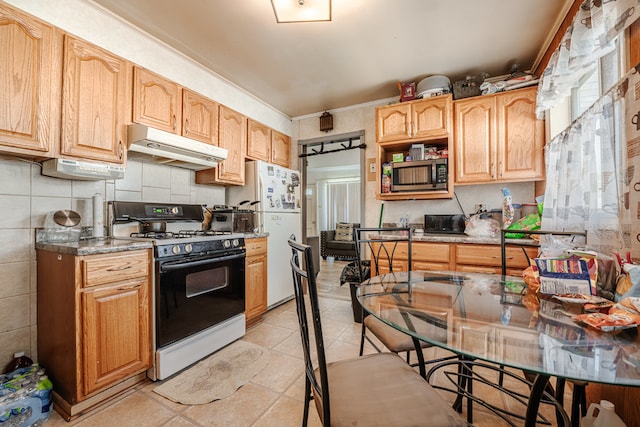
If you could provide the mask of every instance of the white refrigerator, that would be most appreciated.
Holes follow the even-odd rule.
[[[262,161],[246,162],[245,181],[245,186],[229,187],[226,193],[226,205],[235,205],[242,200],[261,201],[255,207],[258,214],[260,231],[268,234],[268,271],[267,302],[268,306],[272,307],[292,298],[293,294],[292,274],[290,264],[291,250],[287,242],[290,236],[294,235],[297,241],[301,241],[302,237],[301,204],[301,179],[299,171],[289,169]]]

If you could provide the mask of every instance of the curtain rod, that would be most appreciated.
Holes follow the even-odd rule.
[[[366,143],[361,143],[357,145],[353,145],[353,138],[349,138],[348,141],[348,145],[343,144],[342,142],[346,142],[347,140],[341,140],[325,142],[320,143],[320,150],[316,150],[315,148],[311,148],[312,153],[304,153],[299,155],[299,158],[331,153],[354,149],[366,149]],[[325,144],[333,144],[336,143],[341,143],[341,148],[328,150],[325,150]]]

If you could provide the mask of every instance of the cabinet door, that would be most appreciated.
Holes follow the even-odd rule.
[[[383,107],[378,107],[376,111],[376,122],[377,142],[385,142],[406,139],[411,136],[411,104],[394,104],[394,105]]]
[[[536,101],[536,87],[503,93],[496,96],[497,110],[497,123],[499,123],[498,140],[498,180],[521,180],[542,179],[544,175],[543,149],[544,143],[544,121],[536,119],[535,113]]]
[[[148,288],[149,284],[146,277],[103,287],[95,288],[81,292],[81,312],[83,367],[83,390],[86,395],[147,369],[150,365],[151,356]]]
[[[60,110],[61,37],[54,28],[4,4],[0,4],[0,95],[0,150],[8,153],[32,155],[46,155],[52,152],[54,142],[57,142],[59,134]]]
[[[180,134],[181,115],[182,109],[181,104],[180,88],[177,84],[139,67],[134,67],[133,122],[143,124],[172,133]]]
[[[423,138],[444,137],[448,136],[450,103],[450,97],[439,97],[431,99],[427,99],[412,104],[412,136],[415,138]]]
[[[276,131],[272,131],[271,148],[271,161],[274,163],[287,168],[290,168],[290,137],[286,135]]]
[[[182,135],[189,138],[213,145],[218,145],[218,104],[211,100],[203,96],[183,88],[182,110]]]
[[[65,35],[64,48],[63,97],[61,141],[61,154],[82,159],[85,158],[116,163],[125,163],[124,137],[125,107],[126,99],[125,95],[127,71],[125,61],[87,42]]]
[[[487,182],[495,180],[496,137],[495,97],[479,97],[467,100],[457,101],[454,105],[455,137],[454,142],[456,183],[476,183]]]
[[[228,150],[228,155],[227,159],[219,163],[217,169],[219,182],[240,184],[244,184],[244,159],[246,143],[246,117],[239,113],[221,105],[219,112],[219,146]]]
[[[272,130],[267,126],[250,119],[249,118],[247,125],[247,157],[256,160],[271,161],[271,146]]]
[[[267,254],[254,256],[246,258],[246,281],[245,288],[246,292],[245,299],[245,316],[248,323],[261,315],[267,311]]]

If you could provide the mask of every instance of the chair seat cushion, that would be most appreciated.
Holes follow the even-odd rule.
[[[415,350],[415,347],[411,338],[409,335],[395,329],[372,315],[370,315],[365,317],[364,322],[366,327],[392,352],[396,353]],[[430,347],[431,345],[421,341],[421,347],[424,348]]]
[[[354,359],[342,360],[327,364],[328,373],[331,415],[331,426],[344,426],[411,426],[428,425],[433,427],[444,426],[462,426],[466,424],[437,391],[399,357],[391,353],[378,353]],[[322,415],[321,400],[315,395],[314,400],[318,408],[318,413]]]

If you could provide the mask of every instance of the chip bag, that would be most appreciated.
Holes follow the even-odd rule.
[[[507,230],[521,230],[525,231],[531,230],[531,231],[540,229],[541,225],[541,215],[538,213],[531,213],[521,218],[507,227]],[[517,233],[505,233],[505,238],[524,238],[526,235],[526,233]]]

